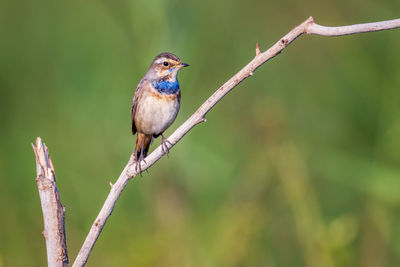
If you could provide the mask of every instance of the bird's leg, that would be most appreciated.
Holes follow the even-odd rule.
[[[141,162],[142,160],[145,164],[146,162],[144,158],[144,145],[145,139],[143,138],[141,149],[139,157],[136,162],[136,171],[142,176]],[[136,150],[135,152],[135,158],[136,156]]]
[[[172,143],[166,138],[165,138],[163,134],[161,134],[162,140],[161,144],[162,148],[162,152],[168,154],[169,154],[169,151],[167,143],[171,145],[172,147]]]
[[[139,158],[137,162],[136,169],[137,167],[136,171],[139,171],[140,176],[142,176],[141,162],[143,159],[143,150],[141,150]]]

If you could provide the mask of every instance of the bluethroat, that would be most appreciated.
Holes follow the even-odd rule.
[[[178,113],[180,106],[180,87],[177,78],[178,71],[182,68],[190,65],[181,62],[177,56],[171,53],[161,53],[155,57],[145,76],[141,80],[136,88],[133,99],[131,112],[132,116],[132,134],[137,134],[135,150],[133,156],[139,170],[141,173],[140,165],[140,161],[144,159],[147,155],[152,139],[161,136],[162,140],[161,144],[164,152],[168,152],[167,142],[169,141],[163,136],[163,132],[173,123]]]

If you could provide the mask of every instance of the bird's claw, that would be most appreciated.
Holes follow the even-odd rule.
[[[147,164],[144,157],[143,153],[142,152],[137,160],[136,158],[136,162],[135,171],[140,174],[141,177],[142,175],[142,173],[143,171],[141,167],[141,163],[142,161],[146,164]]]
[[[161,144],[162,150],[162,152],[168,155],[169,153],[169,151],[168,144],[172,146],[172,143],[166,138],[162,135],[161,134],[162,140]]]

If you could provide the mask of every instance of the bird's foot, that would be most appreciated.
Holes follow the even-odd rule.
[[[134,160],[136,161],[135,171],[140,174],[141,177],[142,175],[142,173],[143,171],[141,167],[141,162],[145,163],[146,164],[147,164],[144,157],[143,153],[141,153],[138,159]]]
[[[172,146],[172,143],[166,138],[162,135],[161,134],[162,140],[161,142],[162,152],[167,154],[168,156],[169,152],[168,144]]]

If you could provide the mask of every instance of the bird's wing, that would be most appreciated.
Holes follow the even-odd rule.
[[[135,114],[138,103],[138,101],[140,98],[142,94],[143,90],[143,86],[146,80],[144,79],[142,79],[137,86],[135,90],[135,92],[132,103],[131,114],[132,133],[133,135],[136,134],[137,131],[135,123]]]

